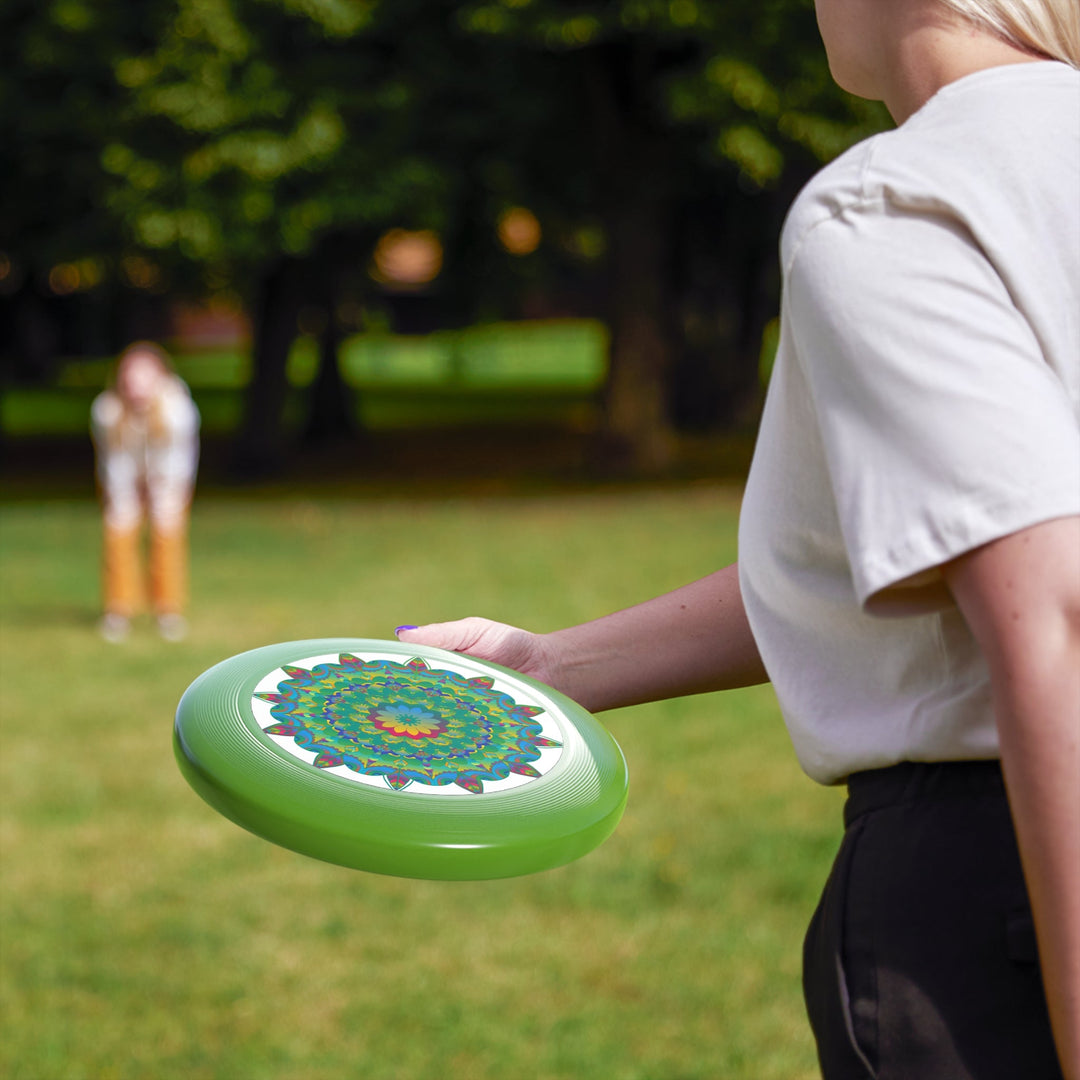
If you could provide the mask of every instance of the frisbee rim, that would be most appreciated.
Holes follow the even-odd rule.
[[[174,725],[174,749],[180,769],[193,789],[224,816],[264,839],[318,859],[373,872],[434,879],[485,879],[535,872],[572,861],[600,844],[614,830],[625,808],[628,786],[625,757],[611,734],[579,704],[533,678],[481,658],[403,642],[356,638],[324,638],[290,641],[249,650],[217,663],[194,680],[180,700]],[[264,733],[250,707],[256,684],[284,664],[303,664],[307,658],[342,654],[389,653],[406,661],[417,656],[436,668],[460,672],[461,663],[487,671],[541,699],[565,737],[559,759],[539,777],[517,787],[454,797],[373,787],[308,765]],[[392,821],[392,839],[378,830],[389,828]]]

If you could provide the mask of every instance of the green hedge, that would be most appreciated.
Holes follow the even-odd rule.
[[[357,334],[341,342],[339,362],[345,383],[358,392],[357,417],[368,428],[490,422],[550,421],[573,424],[589,423],[592,413],[591,397],[603,384],[607,371],[608,333],[603,324],[588,319],[493,324],[420,336]],[[75,434],[87,430],[90,404],[108,381],[111,358],[73,360],[64,364],[51,387],[8,388],[0,399],[0,430],[10,436]],[[238,349],[175,353],[175,367],[190,387],[203,415],[204,431],[225,432],[234,429],[242,414],[242,393],[251,377],[251,354]],[[303,396],[317,369],[317,342],[304,335],[295,342],[287,362],[292,393],[287,409],[294,422],[304,413]]]

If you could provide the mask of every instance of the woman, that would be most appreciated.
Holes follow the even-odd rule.
[[[104,613],[99,629],[107,641],[119,642],[128,635],[131,617],[141,608],[144,594],[140,548],[144,518],[150,518],[149,595],[160,635],[167,640],[180,640],[186,633],[187,535],[188,513],[197,465],[199,414],[183,381],[175,375],[164,351],[152,343],[140,342],[129,346],[119,358],[113,386],[98,396],[92,405],[91,422],[97,458],[97,474],[104,513],[104,548],[103,571]]]
[[[740,562],[675,592],[585,625],[542,635],[478,619],[399,630],[401,639],[469,652],[537,676],[594,710],[772,680],[805,771],[819,782],[849,784],[845,839],[806,938],[803,985],[825,1077],[923,1080],[1080,1078],[1080,137],[1080,12],[1074,0],[818,0],[818,20],[835,79],[851,93],[885,101],[899,126],[854,148],[813,179],[792,208],[783,233],[782,335],[740,524]]]

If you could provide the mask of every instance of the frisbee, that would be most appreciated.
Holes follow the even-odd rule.
[[[627,800],[627,765],[615,740],[589,712],[552,688],[512,670],[462,654],[396,641],[329,637],[270,645],[234,656],[205,671],[184,693],[175,716],[174,746],[180,770],[197,793],[224,816],[265,839],[308,856],[361,870],[404,877],[456,880],[501,878],[531,873],[568,863],[596,847],[615,830]]]

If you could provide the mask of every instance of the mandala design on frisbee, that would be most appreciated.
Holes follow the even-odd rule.
[[[556,763],[563,747],[556,728],[542,721],[543,707],[516,701],[488,675],[470,677],[448,669],[432,668],[419,656],[403,662],[387,658],[365,659],[343,652],[336,663],[331,660],[303,661],[281,667],[275,692],[255,691],[254,700],[270,703],[269,722],[262,725],[263,733],[317,769],[331,770],[371,786],[433,794],[476,794],[518,786],[539,778]]]

